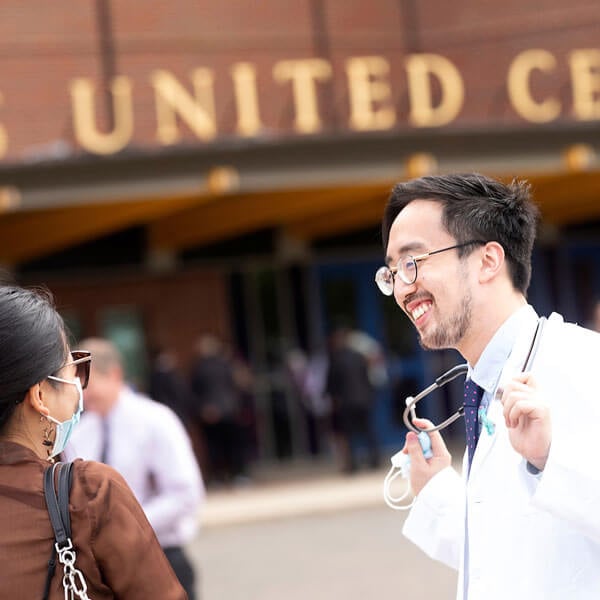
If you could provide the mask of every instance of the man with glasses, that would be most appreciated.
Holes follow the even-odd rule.
[[[385,208],[382,229],[387,264],[378,270],[375,279],[380,291],[393,298],[414,325],[425,349],[457,349],[468,362],[464,409],[469,450],[464,456],[462,477],[452,468],[450,455],[439,431],[430,433],[433,456],[426,460],[415,432],[408,432],[404,450],[410,457],[410,481],[417,498],[402,531],[429,555],[459,570],[457,598],[473,600],[562,600],[576,594],[579,600],[600,597],[600,487],[594,441],[600,421],[600,399],[594,375],[600,350],[600,334],[564,322],[556,313],[544,322],[525,299],[531,276],[531,257],[538,217],[526,183],[516,181],[508,185],[477,174],[425,177],[396,185]],[[417,419],[412,422],[422,430],[434,426],[427,420]]]

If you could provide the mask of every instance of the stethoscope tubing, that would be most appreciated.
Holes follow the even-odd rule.
[[[443,429],[448,426],[462,416],[465,408],[461,406],[454,414],[437,426],[421,429],[412,424],[411,418],[415,418],[414,408],[417,403],[427,395],[468,371],[468,364],[462,364],[454,367],[436,379],[436,381],[414,397],[408,397],[406,400],[406,407],[403,414],[403,421],[408,429],[418,434],[422,432],[429,433]]]
[[[467,373],[468,369],[468,363],[455,366],[436,379],[436,381],[413,397],[410,396],[406,398],[406,407],[403,414],[403,419],[404,423],[408,429],[418,434],[422,432],[429,433],[442,430],[464,415],[464,407],[462,406],[452,415],[447,419],[438,425],[428,428],[421,429],[413,425],[412,421],[416,416],[414,409],[415,405],[422,399],[435,390],[448,383],[459,376]],[[547,318],[541,317],[538,321],[534,335],[525,361],[522,370],[524,372],[530,369],[534,358],[538,350],[542,331]]]

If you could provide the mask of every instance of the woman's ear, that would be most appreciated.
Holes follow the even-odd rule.
[[[497,277],[505,265],[505,255],[503,247],[498,242],[488,242],[484,247],[482,256],[481,257],[481,264],[479,278],[480,283],[488,283]]]
[[[49,412],[49,409],[46,404],[45,399],[45,394],[41,383],[37,383],[30,388],[27,392],[24,402],[25,403],[42,416],[48,416]]]

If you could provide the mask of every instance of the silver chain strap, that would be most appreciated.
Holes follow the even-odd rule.
[[[67,544],[60,548],[57,542],[55,546],[58,556],[58,560],[63,566],[63,578],[64,600],[75,600],[75,598],[82,600],[90,600],[87,594],[87,584],[83,575],[80,570],[75,567],[76,553],[72,545],[71,539],[67,538]]]

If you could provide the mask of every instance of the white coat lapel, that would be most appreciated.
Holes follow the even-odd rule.
[[[482,426],[470,471],[470,479],[476,474],[483,464],[487,456],[494,445],[499,435],[505,435],[506,429],[503,414],[503,406],[500,400],[501,396],[501,391],[508,381],[521,371],[522,367],[529,352],[537,324],[537,319],[529,326],[525,327],[523,332],[518,338],[502,371],[496,391],[488,409],[487,418],[494,425],[494,430],[491,434]]]

